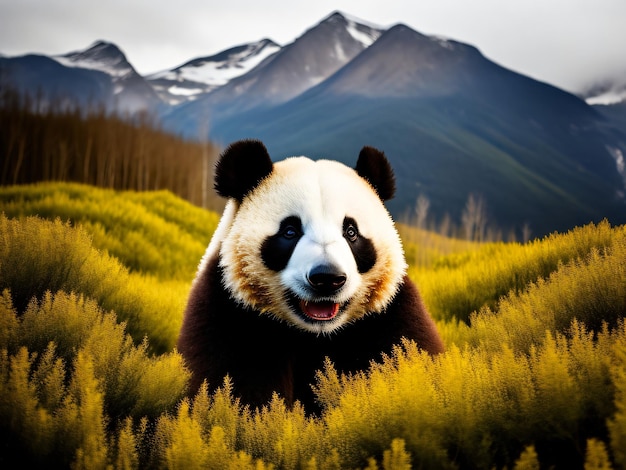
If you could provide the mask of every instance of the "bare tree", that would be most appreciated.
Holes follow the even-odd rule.
[[[464,210],[462,214],[462,225],[466,240],[481,241],[485,240],[487,222],[486,205],[482,196],[476,196],[472,193],[470,193]]]
[[[426,220],[428,215],[428,211],[430,206],[430,199],[421,193],[417,199],[415,208],[416,222],[416,226],[421,229],[426,229]]]
[[[525,222],[522,228],[522,242],[524,243],[529,242],[532,231],[528,222]]]
[[[452,235],[453,225],[450,215],[446,213],[440,223],[439,230],[439,234],[443,236],[448,237]]]

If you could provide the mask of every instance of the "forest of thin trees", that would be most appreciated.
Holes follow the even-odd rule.
[[[9,90],[2,90],[0,96],[0,185],[28,184],[43,181],[70,181],[123,190],[167,190],[199,206],[217,210],[222,204],[215,195],[210,184],[212,171],[219,149],[210,142],[203,143],[188,141],[160,130],[154,119],[147,115],[140,115],[127,118],[112,115],[104,109],[96,109],[88,112],[48,103],[40,104],[36,98],[22,96]]]

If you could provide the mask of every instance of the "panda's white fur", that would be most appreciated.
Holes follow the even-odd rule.
[[[392,299],[406,272],[406,265],[401,242],[390,215],[372,186],[352,169],[336,161],[322,160],[314,161],[304,157],[293,157],[274,164],[271,175],[262,180],[240,203],[233,198],[228,201],[220,222],[200,266],[201,271],[208,261],[218,255],[224,275],[224,286],[239,303],[313,333],[330,333],[366,314],[380,312]],[[319,263],[327,263],[337,267],[346,274],[346,281],[340,291],[322,298],[341,304],[341,309],[332,320],[312,322],[304,319],[287,301],[286,295],[291,292],[304,301],[321,300],[311,289],[307,280],[307,273]],[[303,233],[284,270],[276,273],[266,266],[260,256],[260,247],[264,240],[278,231],[280,222],[287,217],[295,215],[301,219]],[[343,222],[346,216],[357,220],[359,234],[374,242],[376,260],[374,267],[365,273],[359,273],[354,256],[343,234]]]
[[[239,205],[237,201],[233,199],[229,199],[226,204],[217,227],[212,236],[198,267],[197,274],[193,281],[192,285],[195,285],[198,281],[200,273],[207,269],[211,260],[218,256],[223,240],[230,229],[231,226]]]

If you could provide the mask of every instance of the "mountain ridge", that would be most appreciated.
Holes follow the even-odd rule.
[[[196,58],[172,69],[150,74],[146,78],[165,102],[176,105],[186,101],[195,100],[199,96],[210,92],[224,85],[229,81],[248,72],[266,59],[280,50],[281,46],[270,39],[266,38],[256,42],[244,44],[227,49],[211,56]]]
[[[156,92],[135,69],[118,46],[108,41],[98,40],[87,48],[62,55],[52,56],[54,60],[65,66],[72,68],[80,68],[102,72],[110,76],[113,84],[115,107],[126,113],[132,113],[148,109],[156,109],[161,102]]]
[[[400,23],[389,29],[372,45],[327,79],[292,99],[276,106],[258,107],[245,113],[214,120],[210,136],[226,143],[240,138],[253,137],[263,140],[274,157],[279,159],[295,154],[304,154],[319,158],[336,158],[350,165],[363,144],[378,146],[387,153],[397,173],[398,197],[388,203],[395,216],[410,213],[419,194],[430,197],[432,215],[441,220],[447,212],[458,221],[470,194],[484,197],[493,218],[505,227],[531,226],[539,235],[598,219],[600,213],[616,220],[623,220],[623,180],[616,171],[616,164],[606,147],[610,141],[619,148],[625,140],[614,139],[603,131],[604,122],[597,112],[578,97],[551,85],[529,78],[491,62],[472,46],[423,35]]]
[[[268,39],[235,47],[141,79],[160,96],[156,109],[165,130],[194,139],[210,139],[222,146],[242,137],[263,139],[275,160],[302,153],[315,158],[334,158],[351,165],[362,145],[373,145],[386,152],[398,174],[398,197],[388,204],[396,218],[410,214],[419,194],[431,199],[430,217],[440,221],[447,215],[458,221],[471,194],[483,198],[491,218],[504,229],[518,230],[529,225],[537,236],[608,217],[614,223],[625,222],[626,173],[623,162],[626,149],[626,129],[615,116],[621,108],[610,108],[601,113],[580,98],[551,85],[530,78],[490,61],[476,47],[454,40],[419,33],[401,22],[384,29],[335,11],[288,44],[280,46]],[[190,80],[181,69],[221,62],[236,69],[238,54],[258,61],[244,71],[212,87],[206,82]],[[201,91],[188,93],[173,105],[164,91],[181,84]],[[115,96],[115,78],[108,85],[103,75],[89,75],[91,81]],[[266,56],[253,55],[265,46]]]
[[[98,70],[113,76],[120,77],[128,76],[134,72],[139,75],[128,61],[125,55],[118,46],[110,42],[102,40],[97,40],[85,49],[71,52],[65,54],[52,56],[52,57],[64,66]]]

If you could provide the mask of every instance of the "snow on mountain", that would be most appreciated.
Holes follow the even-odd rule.
[[[172,110],[164,119],[175,127],[184,127],[196,118],[203,119],[207,113],[224,116],[261,106],[270,106],[286,102],[310,88],[322,82],[335,73],[365,50],[383,34],[383,30],[363,23],[356,19],[339,12],[334,12],[290,43],[286,45],[248,72],[231,80],[226,84],[192,102],[187,103]]]
[[[624,77],[625,72],[605,77],[594,82],[579,90],[578,94],[590,105],[613,105],[622,102],[626,102],[626,81]]]
[[[309,93],[321,93],[358,95],[374,97],[393,96],[399,97],[412,96],[443,96],[458,92],[468,85],[471,76],[469,72],[486,61],[475,47],[433,36],[424,35],[402,24],[397,24],[390,28],[372,45],[317,88],[312,88]]]
[[[379,26],[367,23],[355,17],[336,11],[308,30],[291,44],[281,47],[269,39],[232,48],[213,56],[193,60],[175,69],[154,74],[147,78],[163,100],[171,104],[178,104],[196,100],[207,93],[219,90],[219,94],[214,97],[218,101],[229,101],[243,94],[247,96],[253,95],[252,102],[268,100],[275,102],[284,101],[323,81],[377,40],[385,30]]]
[[[209,92],[227,83],[234,78],[245,74],[281,49],[279,45],[268,38],[257,42],[237,46],[208,57],[197,58],[173,69],[155,73],[146,77],[163,100],[171,104],[176,104],[195,99],[200,94]]]
[[[261,41],[234,47],[211,57],[195,59],[170,71],[156,73],[147,77],[149,79],[167,78],[173,80],[182,81],[186,80],[213,86],[219,86],[225,84],[230,80],[249,71],[266,58],[279,50],[281,46],[268,39],[264,39]]]
[[[609,89],[598,94],[585,98],[586,102],[591,105],[609,105],[616,104],[621,102],[626,101],[626,88]]]
[[[82,51],[77,51],[62,55],[52,56],[53,59],[67,67],[75,67],[101,71],[115,78],[123,78],[136,73],[134,69],[119,48],[111,43],[103,41],[97,41],[88,48]]]
[[[153,110],[162,103],[155,91],[128,61],[125,55],[115,44],[104,41],[97,41],[85,50],[72,52],[64,55],[51,56],[54,60],[65,67],[100,71],[111,77],[115,98],[114,107],[123,112],[133,113],[139,111]]]
[[[366,47],[368,47],[378,39],[384,30],[381,26],[366,22],[351,15],[340,12],[333,13],[337,14],[344,18],[347,24],[346,29],[351,36],[356,40],[362,43]]]

